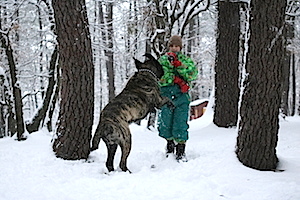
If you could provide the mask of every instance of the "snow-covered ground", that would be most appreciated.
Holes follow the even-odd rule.
[[[212,124],[212,112],[207,112],[202,118],[190,122],[190,138],[187,144],[186,152],[189,161],[185,163],[178,163],[172,158],[165,158],[164,149],[166,144],[164,140],[158,136],[157,131],[150,131],[146,129],[144,120],[141,126],[131,125],[133,140],[133,147],[128,159],[128,168],[134,173],[130,174],[118,171],[108,174],[105,166],[106,154],[106,148],[102,140],[100,144],[100,149],[91,153],[91,159],[95,162],[73,161],[68,161],[56,158],[52,151],[51,144],[52,134],[44,130],[31,134],[26,141],[18,142],[11,138],[0,139],[0,200],[116,200],[195,200],[300,200],[300,117],[292,117],[280,121],[279,139],[277,149],[277,154],[280,160],[280,169],[284,169],[284,172],[264,172],[251,169],[244,166],[238,161],[234,152],[235,148],[237,133],[236,129],[219,128]],[[114,166],[117,167],[120,157],[120,151],[118,149]]]

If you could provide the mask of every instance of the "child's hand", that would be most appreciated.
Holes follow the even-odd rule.
[[[171,63],[174,67],[178,67],[182,65],[182,63],[178,60],[176,60]]]
[[[182,79],[176,76],[174,78],[174,83],[180,86],[181,92],[185,93],[189,91],[190,88],[188,84]]]
[[[175,67],[181,66],[182,64],[178,59],[176,53],[172,52],[168,52],[167,54],[169,62]]]
[[[167,52],[169,53],[166,53],[168,57],[169,60],[172,60],[169,62],[177,60],[177,56],[176,53],[172,52]]]
[[[185,93],[189,91],[190,87],[186,84],[182,85],[181,88],[180,86],[181,92]]]
[[[177,60],[178,60],[177,57],[177,55],[176,54],[172,52],[169,52],[165,54],[169,57],[168,58],[169,62],[173,65],[172,63]]]

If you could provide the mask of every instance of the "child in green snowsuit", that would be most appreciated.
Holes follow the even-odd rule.
[[[160,63],[163,66],[164,74],[160,81],[161,91],[162,96],[166,96],[172,100],[176,108],[172,109],[166,106],[163,106],[158,120],[158,125],[159,135],[167,140],[167,157],[170,153],[174,153],[176,147],[176,159],[186,161],[185,152],[185,145],[188,138],[188,122],[190,97],[188,93],[190,86],[190,82],[197,78],[198,72],[191,58],[181,53],[182,45],[182,40],[180,36],[175,35],[170,38],[168,45],[170,51],[158,59]]]

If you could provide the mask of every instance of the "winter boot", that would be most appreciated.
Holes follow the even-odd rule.
[[[187,159],[185,153],[185,145],[186,147],[185,143],[178,143],[176,146],[176,159],[179,163],[179,161],[186,162],[187,162]]]
[[[168,155],[174,153],[175,144],[173,140],[167,140],[166,153],[166,157],[168,157]]]

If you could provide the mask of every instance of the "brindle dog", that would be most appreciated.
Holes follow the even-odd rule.
[[[113,161],[118,145],[121,147],[122,154],[119,166],[122,171],[129,171],[127,167],[127,161],[131,148],[131,135],[129,125],[132,122],[144,118],[148,113],[156,108],[161,108],[164,104],[173,107],[171,100],[165,97],[160,96],[160,89],[157,81],[162,77],[164,73],[161,64],[150,54],[144,54],[149,59],[142,63],[135,59],[135,64],[138,70],[130,79],[123,91],[107,104],[100,114],[100,120],[94,136],[92,140],[92,145],[91,150],[97,150],[101,137],[107,146],[108,154],[106,165],[109,172],[114,171]]]

